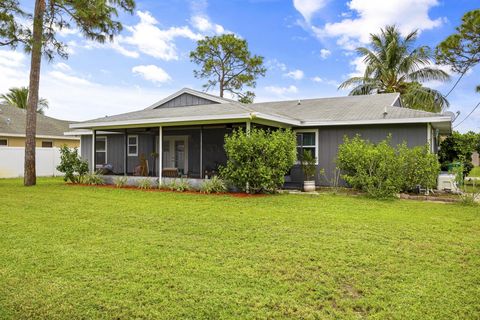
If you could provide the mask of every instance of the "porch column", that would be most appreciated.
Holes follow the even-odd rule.
[[[163,130],[162,126],[159,126],[159,144],[158,148],[159,168],[159,187],[160,187],[162,182],[163,160],[163,149],[162,151],[163,143]]]
[[[96,168],[96,131],[94,128],[92,131],[92,162],[91,160],[92,165],[90,169],[91,172],[94,173]]]
[[[248,121],[246,123],[246,133],[249,134],[251,129],[251,123],[252,122]]]
[[[203,126],[201,126],[200,129],[200,177],[202,180],[204,176],[203,163]]]
[[[127,176],[128,174],[128,136],[127,129],[125,129],[124,132],[124,159],[123,163],[124,167],[124,176]]]
[[[249,135],[250,135],[251,127],[251,121],[247,121],[246,124],[246,134]],[[249,193],[250,189],[249,191],[249,184],[247,181],[246,186],[246,193]]]

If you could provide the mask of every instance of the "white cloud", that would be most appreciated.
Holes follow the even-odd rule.
[[[274,69],[279,70],[285,72],[287,69],[287,67],[285,63],[283,63],[276,59],[271,59],[266,62],[267,69],[270,70]]]
[[[62,71],[68,72],[72,70],[70,66],[65,63],[61,62],[54,64],[53,67],[54,69]]]
[[[157,66],[153,65],[140,65],[132,68],[132,72],[135,74],[139,74],[140,75],[146,80],[151,81],[155,83],[163,83],[171,80],[171,79],[170,75],[161,68]]]
[[[287,77],[291,78],[295,80],[299,80],[303,79],[304,75],[304,72],[301,70],[297,69],[289,72],[283,75],[286,77]]]
[[[112,48],[127,56],[137,57],[138,53],[133,50],[125,48],[125,45],[131,46],[144,54],[160,59],[168,61],[178,59],[178,55],[176,46],[174,42],[176,38],[185,38],[196,41],[203,37],[201,34],[193,32],[188,26],[178,27],[171,27],[167,29],[161,29],[157,26],[158,22],[149,12],[137,11],[140,21],[139,23],[133,26],[127,26],[126,30],[132,34],[129,36],[117,36],[118,44],[113,44]]]
[[[20,52],[15,51],[1,50],[0,53],[0,65],[12,67],[17,67],[22,66],[25,59],[25,55]]]
[[[208,16],[204,15],[194,15],[191,19],[191,23],[193,27],[201,32],[206,33],[222,34],[226,32],[223,26],[211,22]]]
[[[324,49],[324,48],[320,50],[320,56],[322,59],[326,59],[331,55],[331,51],[327,49]]]
[[[317,76],[316,76],[312,78],[311,79],[311,80],[318,83],[323,82],[323,79],[321,77]]]
[[[92,85],[94,84],[87,80],[86,79],[71,75],[69,75],[60,71],[50,71],[47,75],[57,80],[59,80],[67,84],[74,85]]]
[[[311,19],[316,12],[325,6],[326,2],[326,0],[293,0],[293,4],[296,10],[299,11],[307,22],[308,23],[310,23]]]
[[[360,56],[361,57],[357,57],[351,61],[350,62],[349,64],[353,67],[354,71],[347,76],[351,77],[359,77],[364,76],[365,71],[366,69],[366,65],[364,61],[364,57]]]
[[[291,85],[287,87],[272,86],[268,86],[264,89],[268,92],[273,93],[280,96],[287,94],[297,93],[298,92],[298,88],[296,86],[292,85]]]
[[[432,19],[429,15],[429,10],[439,4],[438,0],[352,0],[346,4],[355,18],[343,18],[338,22],[330,22],[320,27],[312,25],[312,29],[319,38],[332,37],[337,39],[337,44],[348,50],[352,50],[357,46],[368,43],[371,33],[378,33],[381,28],[393,24],[397,25],[402,33],[406,34],[416,29],[421,31],[432,29],[441,25],[445,18]]]

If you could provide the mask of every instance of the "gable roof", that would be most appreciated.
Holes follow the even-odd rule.
[[[214,95],[199,91],[188,88],[184,88],[180,90],[155,103],[145,109],[146,110],[155,109],[178,97],[182,95],[187,94],[209,101],[212,103],[225,103],[236,102],[230,99],[219,97]]]
[[[18,136],[22,137],[25,136],[26,120],[26,111],[16,107],[4,104],[0,104],[0,136]],[[68,137],[64,136],[64,132],[68,131],[71,121],[60,120],[37,113],[37,121],[36,136],[40,137],[49,138],[74,139],[79,140],[75,137]]]
[[[450,116],[405,108],[400,106],[398,93],[383,94],[296,100],[242,104],[238,102],[221,98],[223,102],[210,104],[178,107],[158,108],[148,108],[143,110],[95,119],[81,123],[71,125],[71,128],[96,128],[112,126],[169,123],[239,119],[249,120],[255,118],[272,121],[293,126],[315,126],[392,123],[443,123],[444,128],[450,127],[451,120]]]

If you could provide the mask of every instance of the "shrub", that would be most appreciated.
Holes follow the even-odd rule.
[[[253,193],[264,192],[273,192],[284,183],[284,176],[294,164],[296,160],[296,138],[294,133],[290,130],[265,131],[260,129],[253,129],[248,133],[242,130],[238,129],[225,137],[225,149],[227,157],[227,164],[220,168],[221,177],[232,183],[236,187],[241,190]]]
[[[118,188],[124,187],[126,184],[128,180],[128,177],[124,176],[120,176],[122,177],[116,177],[114,180],[114,185]]]
[[[389,138],[375,145],[356,136],[353,140],[345,137],[343,144],[339,146],[338,161],[339,168],[344,172],[343,177],[348,184],[357,189],[363,190],[369,195],[375,198],[391,198],[400,191],[403,183],[402,179],[401,168],[394,148],[389,145],[390,140]]]
[[[184,192],[185,191],[191,190],[191,186],[188,181],[182,178],[178,179],[174,179],[172,180],[168,183],[164,183],[163,186],[164,187],[172,191]]]
[[[404,142],[402,145],[398,146],[398,159],[402,168],[401,173],[404,179],[402,187],[402,191],[410,191],[415,190],[418,185],[428,190],[435,188],[440,170],[440,166],[437,155],[430,152],[428,145],[408,148]]]
[[[226,184],[219,178],[215,175],[213,178],[204,181],[200,188],[200,192],[209,194],[212,193],[219,193],[226,192],[227,190]]]
[[[316,168],[316,158],[313,153],[309,150],[304,150],[302,155],[301,164],[305,179],[307,181],[313,180],[315,176]]]
[[[85,184],[94,185],[103,185],[104,183],[103,179],[102,179],[98,173],[99,172],[95,172],[93,173],[87,173],[84,175],[80,177],[80,182]]]
[[[139,179],[137,183],[137,187],[140,189],[151,189],[152,187],[152,183],[151,179],[147,178],[142,178],[144,179]]]
[[[60,149],[61,159],[60,165],[56,166],[58,171],[64,173],[63,181],[70,181],[73,183],[81,183],[81,182],[88,171],[88,163],[80,158],[77,148],[71,149],[66,146],[62,146]]]

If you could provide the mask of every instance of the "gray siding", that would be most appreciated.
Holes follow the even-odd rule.
[[[176,107],[187,106],[200,105],[213,104],[218,103],[213,101],[199,97],[186,93],[184,93],[179,96],[163,104],[156,108],[165,107]]]
[[[80,155],[83,160],[87,161],[89,166],[89,170],[91,170],[92,156],[92,136],[88,136],[85,135],[81,136],[81,146]]]
[[[317,172],[316,183],[319,185],[328,185],[336,166],[335,162],[337,155],[339,145],[343,143],[344,136],[353,137],[358,134],[364,139],[377,143],[383,140],[391,133],[392,139],[392,144],[397,145],[406,142],[409,147],[421,146],[427,144],[427,124],[405,124],[401,125],[384,125],[352,126],[320,127],[318,139],[318,170],[324,169],[327,178]],[[296,165],[292,170],[291,175],[292,182],[302,183],[303,179],[303,175],[300,166]]]

